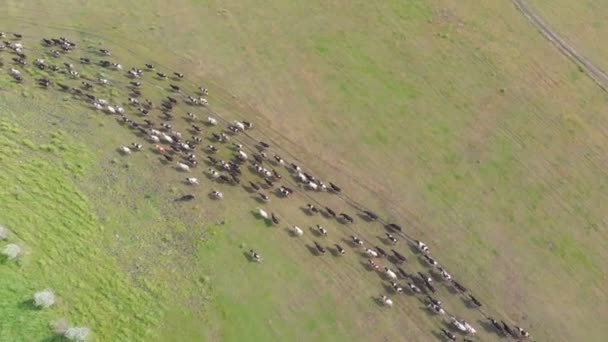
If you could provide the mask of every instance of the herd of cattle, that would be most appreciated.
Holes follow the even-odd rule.
[[[21,34],[0,32],[0,66],[17,83],[33,82],[42,88],[67,93],[87,107],[117,117],[120,124],[132,130],[143,141],[118,147],[120,153],[127,155],[144,150],[143,143],[148,143],[165,164],[187,174],[196,172],[199,160],[197,154],[200,150],[206,157],[200,160],[208,165],[203,173],[218,186],[241,186],[256,196],[260,203],[270,202],[272,195],[284,199],[298,193],[309,201],[303,208],[309,215],[319,215],[349,227],[356,221],[350,214],[337,212],[322,204],[310,193],[329,192],[346,199],[340,187],[331,182],[325,182],[300,166],[286,161],[272,150],[280,151],[280,146],[271,147],[268,143],[254,139],[250,133],[254,126],[248,121],[229,121],[210,110],[207,98],[209,90],[201,86],[190,92],[184,74],[178,72],[166,73],[160,72],[150,63],[127,69],[113,59],[112,53],[107,49],[90,50],[82,49],[82,55],[74,56],[79,51],[77,43],[65,38],[44,38],[31,49],[23,45]],[[482,308],[482,303],[474,296],[431,256],[429,247],[421,241],[410,238],[399,224],[387,222],[371,211],[357,206],[356,211],[362,222],[379,222],[386,229],[384,243],[391,247],[369,246],[355,233],[348,238],[351,246],[365,256],[367,265],[389,283],[391,292],[378,297],[379,303],[390,308],[395,304],[390,297],[406,292],[419,297],[431,313],[445,318],[441,333],[444,339],[456,341],[461,333],[463,341],[475,339],[476,329],[468,322],[448,314],[441,301],[435,297],[437,282],[464,298],[470,308],[477,310],[484,316],[485,328],[504,338],[530,339],[529,333],[520,327],[489,316]],[[311,249],[317,255],[324,255],[329,250],[337,257],[347,254],[345,247],[337,243],[327,246],[317,241],[326,241],[329,229],[317,224],[311,231],[317,239]],[[409,261],[397,247],[405,243],[411,245],[427,268],[428,272],[407,272],[403,266]],[[274,213],[258,207],[255,213],[270,224],[286,224],[287,220]],[[112,102],[99,96],[111,89],[123,89],[128,93],[122,99]],[[162,101],[154,102],[143,97],[145,89],[166,92]],[[184,176],[184,183],[193,187],[201,184],[197,176]],[[289,223],[291,233],[296,237],[304,235],[304,229]],[[250,261],[263,262],[262,254],[250,249]],[[208,195],[217,200],[225,198],[220,189],[212,189]],[[195,193],[187,193],[174,200],[189,201],[197,199]],[[219,156],[222,151],[230,151],[232,158],[223,161]],[[178,120],[189,127],[181,132],[175,125]],[[183,117],[178,117],[177,110],[186,107]],[[245,172],[249,173],[250,181],[243,181]],[[193,112],[206,112],[201,119]],[[98,69],[93,77],[88,72],[93,68]],[[33,58],[27,54],[34,52],[40,55]],[[285,178],[279,170],[286,170],[288,174]],[[114,79],[103,77],[110,73]],[[30,66],[38,70],[27,71]],[[386,259],[386,267],[380,264]],[[25,79],[30,75],[32,80]]]

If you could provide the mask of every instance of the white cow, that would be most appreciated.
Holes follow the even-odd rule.
[[[190,167],[186,164],[178,162],[177,164],[177,168],[181,171],[188,172],[190,171]]]
[[[378,257],[378,253],[372,249],[368,248],[365,251],[369,256],[374,257]]]
[[[162,133],[160,139],[161,137],[161,140],[167,143],[172,144],[174,142],[172,138],[168,135],[164,133]]]
[[[212,117],[208,117],[207,119],[207,123],[214,126],[218,124],[218,123],[217,119],[216,119]]]
[[[267,212],[260,208],[258,208],[257,211],[260,217],[261,217],[267,220],[271,217],[270,216]]]
[[[462,322],[464,325],[466,329],[467,334],[476,334],[476,329],[475,329],[467,322],[463,320]]]
[[[314,182],[311,181],[308,183],[308,187],[313,190],[318,190],[318,185]]]
[[[234,126],[235,126],[241,130],[242,131],[246,130],[245,129],[245,125],[241,122],[237,121],[234,121]]]
[[[393,301],[386,296],[384,295],[382,295],[381,298],[382,303],[386,306],[391,307],[393,306]]]
[[[454,317],[451,317],[451,322],[454,327],[463,332],[467,332],[467,328],[464,324]]]
[[[191,185],[199,185],[199,181],[198,179],[193,177],[188,177],[190,178],[186,178],[186,182]]]
[[[397,278],[397,277],[396,273],[387,267],[385,267],[385,273],[388,278],[392,280],[396,280]]]
[[[307,183],[308,181],[308,179],[303,173],[299,172],[298,171],[297,175],[299,179],[302,183]]]
[[[296,236],[302,236],[304,232],[302,229],[297,226],[293,226],[293,231]]]

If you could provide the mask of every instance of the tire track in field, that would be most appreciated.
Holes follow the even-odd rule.
[[[527,0],[512,0],[513,4],[544,37],[548,40],[565,56],[573,62],[593,80],[599,87],[603,91],[608,93],[608,74],[604,70],[580,53],[566,41],[545,22],[538,12],[534,10]],[[606,162],[597,156],[584,155],[584,160],[595,166],[600,170],[605,170],[607,165]],[[572,210],[560,199],[558,202],[562,208],[571,212]],[[603,136],[607,136],[605,132],[605,127],[597,127]],[[581,174],[577,168],[572,174]],[[546,166],[546,169],[553,169],[549,166]]]
[[[526,0],[512,0],[515,6],[542,35],[554,45],[555,45],[560,52],[579,66],[586,72],[588,76],[592,78],[599,87],[606,92],[608,92],[608,75],[603,70],[581,54],[556,33],[530,5]]]

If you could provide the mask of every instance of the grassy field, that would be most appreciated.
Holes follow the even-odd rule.
[[[51,166],[71,165],[86,157],[92,165],[78,176],[66,171],[65,176],[91,201],[90,215],[98,216],[100,235],[86,239],[87,244],[103,249],[120,268],[97,274],[95,289],[82,288],[67,281],[61,284],[48,283],[46,278],[32,280],[31,286],[53,287],[60,294],[77,292],[85,298],[97,293],[113,293],[115,302],[129,302],[116,293],[110,280],[118,273],[128,278],[128,288],[151,296],[137,300],[155,306],[159,311],[143,308],[142,312],[150,312],[149,321],[130,320],[128,312],[111,313],[107,315],[81,316],[76,308],[36,315],[36,332],[17,336],[16,330],[6,330],[7,339],[26,340],[31,336],[51,336],[50,317],[66,316],[72,321],[90,326],[99,340],[144,340],[157,338],[161,340],[245,340],[253,336],[262,340],[312,338],[323,340],[344,340],[359,337],[372,338],[378,334],[369,325],[382,328],[384,338],[397,339],[403,329],[411,330],[413,339],[425,340],[438,323],[425,316],[403,320],[409,313],[420,312],[415,298],[403,299],[412,306],[400,310],[406,314],[380,319],[375,317],[381,310],[373,299],[382,291],[379,280],[361,267],[359,258],[323,262],[310,257],[306,245],[289,237],[283,228],[271,229],[254,220],[251,212],[258,204],[240,191],[225,191],[227,197],[234,198],[225,206],[208,200],[195,205],[177,205],[171,200],[186,189],[181,183],[183,175],[159,164],[157,158],[147,152],[124,161],[114,148],[133,139],[132,135],[121,129],[111,117],[93,113],[68,101],[70,96],[45,93],[30,83],[20,86],[6,81],[3,114],[8,122],[18,122],[25,127],[6,138],[14,145],[37,146],[33,143],[14,141],[24,135],[54,137],[52,130],[58,127],[66,131],[59,136],[86,143],[77,152],[52,161]],[[263,251],[267,260],[263,274],[243,256],[249,245]],[[304,224],[311,221],[293,204],[285,206],[287,216]],[[23,231],[35,231],[37,227],[3,217],[10,227]],[[15,324],[24,320],[24,307],[12,307]],[[82,34],[83,44],[97,44],[96,38]],[[127,97],[119,91],[109,90],[103,97]],[[42,143],[40,149],[59,150],[67,148]],[[22,214],[36,205],[30,203],[13,212]],[[14,276],[30,273],[20,269],[7,269]],[[82,68],[82,74],[93,78],[93,68]],[[63,233],[53,225],[49,225],[49,235]],[[345,289],[358,296],[345,299],[341,294]],[[43,260],[49,256],[42,251],[36,258]],[[19,172],[19,163],[12,161],[15,173]],[[210,183],[206,183],[200,193],[209,191]],[[46,30],[48,35],[58,35],[60,31]],[[7,182],[18,177],[7,173]],[[37,71],[27,71],[34,76],[43,75]],[[93,259],[82,263],[95,264],[99,260]],[[27,298],[32,293],[20,293],[21,298]],[[39,157],[45,161],[50,157],[43,153]],[[31,107],[31,113],[22,113],[26,107]],[[376,279],[377,287],[368,286]],[[27,191],[43,191],[26,187]],[[134,59],[125,53],[125,60]],[[113,82],[121,82],[110,75]],[[31,237],[23,242],[31,244]]]
[[[371,339],[376,333],[367,326],[385,327],[385,338],[396,339],[400,333],[397,326],[416,332],[412,338],[424,340],[434,323],[424,316],[403,321],[401,315],[378,320],[374,316],[381,310],[372,299],[382,288],[368,286],[373,279],[360,264],[358,258],[340,262],[315,260],[302,242],[289,238],[284,228],[271,228],[253,219],[251,211],[257,204],[241,191],[226,189],[226,196],[234,198],[225,205],[208,201],[191,206],[176,205],[171,200],[181,192],[182,175],[160,165],[152,154],[147,153],[124,160],[112,147],[134,138],[109,117],[91,112],[39,89],[6,83],[2,112],[6,121],[3,148],[7,157],[3,162],[13,165],[2,178],[8,184],[17,180],[21,191],[33,197],[27,202],[7,191],[7,202],[19,207],[8,207],[17,217],[3,216],[1,221],[20,234],[17,241],[28,248],[26,262],[40,264],[54,279],[37,269],[3,268],[6,281],[22,286],[5,305],[14,326],[2,326],[4,338],[12,340],[38,340],[52,335],[49,323],[64,315],[73,322],[90,326],[100,340],[219,340],[241,340],[254,337],[261,340],[312,338],[323,340],[341,340],[364,336]],[[82,215],[89,219],[93,234],[82,236],[79,218],[56,208],[69,208],[74,204],[54,197],[49,198],[49,210],[39,212],[40,220],[45,220],[46,231],[41,235],[36,223],[28,221],[28,214],[40,205],[39,195],[64,193],[53,187],[66,188],[72,186],[84,193],[75,193],[82,203]],[[87,251],[87,259],[69,258],[78,262],[77,269],[87,269],[98,263],[115,267],[94,267],[94,277],[86,281],[77,276],[66,277],[70,264],[55,249],[59,239],[68,250]],[[24,304],[37,288],[52,287],[63,299],[59,308],[43,313]],[[244,255],[249,245],[263,251],[268,261],[261,267],[248,263]],[[291,208],[291,212],[285,214],[293,220],[310,221],[298,208]],[[31,173],[26,173],[17,156],[34,160]],[[338,294],[345,289],[364,296],[349,299]],[[64,223],[51,220],[73,217],[74,222]],[[57,101],[50,109],[30,103],[48,104]],[[39,143],[21,137],[25,135],[39,138]],[[102,250],[108,261],[94,253],[97,249]],[[117,284],[116,275],[124,275],[124,283]],[[131,300],[139,303],[126,310],[121,305],[130,305]],[[418,306],[413,306],[404,312],[418,312]],[[38,186],[47,176],[52,178],[44,183],[53,185]],[[80,232],[72,239],[65,231]],[[211,185],[207,182],[201,192],[208,191]],[[75,141],[86,141],[86,145],[78,144],[72,147]],[[23,128],[16,127],[12,122],[20,122]],[[32,328],[21,326],[26,320]],[[77,292],[79,300],[69,297]],[[404,299],[415,305],[416,299]],[[108,304],[120,311],[108,310]],[[56,126],[66,131],[54,132]],[[65,182],[56,181],[60,175]],[[28,277],[40,273],[41,277]]]
[[[60,130],[55,130],[43,135],[34,135],[14,124],[14,109],[7,105],[3,96],[0,150],[3,171],[0,180],[0,200],[3,206],[2,221],[13,233],[9,240],[23,247],[25,255],[19,263],[3,260],[0,275],[2,304],[0,308],[3,318],[0,328],[0,340],[25,341],[44,340],[51,335],[49,325],[54,321],[66,316],[75,325],[95,324],[96,332],[113,340],[133,340],[150,336],[151,327],[162,315],[161,309],[154,293],[133,287],[127,276],[121,272],[118,263],[99,243],[104,240],[103,228],[83,193],[74,186],[71,178],[79,178],[89,171],[93,161],[89,151]],[[35,309],[32,302],[33,293],[45,288],[52,288],[60,298],[58,306],[49,311]],[[22,105],[18,115],[37,116],[37,109],[25,109]]]
[[[30,103],[52,103],[53,98],[36,90],[23,90],[21,95],[2,95],[2,163],[7,166],[2,175],[3,224],[16,233],[8,240],[24,247],[26,254],[20,265],[3,260],[2,274],[3,294],[2,312],[7,318],[0,327],[2,340],[28,341],[51,339],[50,323],[65,316],[71,322],[91,327],[99,340],[242,340],[253,337],[264,340],[285,339],[307,336],[328,340],[354,338],[350,331],[360,309],[376,311],[375,305],[367,298],[335,310],[334,295],[316,296],[337,284],[326,284],[305,265],[297,265],[303,249],[288,255],[295,242],[282,248],[286,234],[280,229],[273,239],[262,231],[271,229],[252,219],[252,201],[235,190],[232,209],[218,203],[214,209],[199,208],[213,203],[198,204],[199,210],[175,206],[167,196],[176,196],[177,189],[157,182],[157,177],[166,177],[167,183],[179,184],[180,175],[158,168],[145,172],[137,171],[157,161],[148,154],[122,161],[108,144],[132,138],[128,133],[116,130],[116,123],[103,117],[96,117],[78,107],[59,102],[50,110]],[[30,301],[34,292],[47,287],[54,289],[60,299],[59,306],[48,311],[35,310]],[[264,251],[269,261],[260,275],[260,268],[252,268],[243,255],[250,244]],[[97,131],[102,132],[85,145],[75,142]],[[19,94],[21,87],[9,86],[11,93]],[[349,285],[363,287],[367,282],[363,280]],[[298,278],[298,283],[286,282],[293,277]],[[187,212],[188,219],[180,219]]]
[[[335,180],[362,202],[408,226],[408,230],[431,244],[437,258],[498,314],[528,326],[538,340],[600,341],[607,331],[596,319],[607,315],[606,270],[606,118],[601,115],[606,95],[540,36],[508,2],[440,1],[306,3],[273,2],[262,6],[252,1],[226,2],[163,2],[127,8],[119,1],[73,5],[69,2],[9,2],[0,22],[36,36],[66,31],[92,45],[102,42],[131,64],[146,58],[201,78],[210,86],[212,107],[225,114],[254,117],[259,135],[277,142],[323,175]],[[83,124],[78,108],[71,108],[59,127],[71,127],[62,139],[84,143],[87,157],[77,157],[85,170],[69,168],[58,174],[79,194],[91,229],[92,256],[83,265],[110,258],[101,274],[124,274],[116,283],[118,303],[141,297],[137,305],[150,305],[149,315],[136,322],[120,322],[123,330],[107,331],[114,318],[90,320],[84,310],[58,306],[56,315],[67,315],[78,324],[90,324],[101,337],[142,336],[147,329],[162,339],[310,339],[333,340],[373,338],[430,340],[439,323],[421,312],[419,303],[409,297],[398,303],[404,315],[382,315],[371,299],[382,287],[355,262],[319,261],[309,256],[305,246],[281,231],[269,233],[248,213],[255,204],[239,192],[229,193],[230,205],[195,204],[198,214],[168,203],[166,194],[180,193],[177,176],[157,166],[141,172],[142,165],[157,164],[152,156],[134,156],[126,169],[113,148],[133,138],[101,118],[91,117]],[[12,278],[30,276],[12,297],[17,304],[53,280],[50,276],[34,277],[35,272],[8,268]],[[242,246],[257,246],[274,264],[259,270],[246,263]],[[589,50],[589,57],[602,56],[592,37],[573,28],[569,34]],[[23,113],[22,89],[11,89],[6,101],[18,96],[6,113]],[[314,223],[288,204],[278,208],[294,222]],[[41,108],[14,117],[30,131]],[[449,308],[475,322],[476,316],[448,297]],[[35,330],[40,337],[49,317],[37,313]],[[33,314],[11,305],[18,322]],[[68,280],[55,286],[60,296],[74,285]],[[35,239],[20,237],[32,252],[49,245],[35,247]],[[46,152],[31,152],[46,163],[52,163]],[[13,169],[3,180],[11,183],[21,169]],[[27,226],[15,218],[8,217],[8,225]],[[548,21],[571,17],[547,13]],[[49,121],[37,129],[54,132]],[[14,215],[23,217],[30,209],[18,209]],[[88,307],[76,299],[69,307]],[[43,97],[36,101],[49,105],[52,99]],[[583,9],[575,18],[588,18]],[[49,143],[43,139],[32,146]]]
[[[608,69],[608,49],[602,44],[598,44],[608,30],[608,24],[602,19],[605,14],[605,10],[601,1],[593,0],[582,2],[551,1],[541,0],[534,0],[530,2],[535,8],[546,20],[552,24],[553,28],[575,48],[581,53],[592,61],[604,70]]]
[[[11,215],[3,214],[1,221],[17,233],[14,239],[28,250],[22,267],[4,262],[8,267],[2,269],[7,286],[5,309],[11,319],[2,325],[3,340],[40,340],[51,335],[50,322],[64,316],[74,323],[90,326],[99,340],[146,340],[156,338],[163,340],[243,340],[252,336],[266,340],[311,336],[324,340],[353,339],[353,326],[360,310],[376,311],[376,305],[366,297],[336,309],[332,290],[325,297],[316,295],[340,284],[327,284],[310,270],[315,261],[298,265],[304,246],[296,253],[289,254],[296,242],[283,246],[286,234],[282,229],[272,238],[262,231],[251,234],[251,228],[269,230],[267,226],[254,221],[250,211],[256,204],[238,192],[226,191],[227,196],[235,196],[230,206],[208,202],[184,208],[175,205],[170,200],[179,193],[181,175],[160,166],[142,172],[138,170],[158,163],[151,154],[143,154],[123,161],[112,147],[134,137],[118,129],[113,119],[93,114],[64,100],[54,104],[50,110],[30,103],[52,103],[58,99],[31,87],[6,84],[9,95],[3,95],[3,162],[10,166],[3,175],[3,200]],[[52,287],[62,299],[59,307],[48,312],[39,312],[27,304],[35,290]],[[261,275],[258,268],[251,269],[243,254],[249,244],[265,251],[265,255],[270,261]],[[90,280],[79,271],[70,276],[69,271],[92,268]],[[368,280],[363,279],[348,286],[364,288]],[[321,270],[328,272],[336,265],[329,265]],[[16,127],[12,122],[21,122],[25,128]],[[296,275],[297,283],[286,282]],[[36,143],[25,136],[38,137]],[[74,143],[86,139],[87,145]],[[57,126],[67,131],[55,131]],[[158,177],[167,181],[159,184]],[[272,258],[282,261],[274,264]]]

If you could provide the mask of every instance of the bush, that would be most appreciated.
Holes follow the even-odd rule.
[[[18,245],[14,244],[7,244],[2,251],[2,254],[6,256],[9,260],[14,260],[18,258],[21,254],[21,249]]]
[[[40,291],[35,293],[34,298],[34,305],[40,308],[47,308],[55,304],[55,296],[53,292],[49,289],[44,289],[46,290]]]
[[[85,327],[70,327],[65,331],[64,336],[67,339],[71,341],[82,342],[86,341],[89,337],[91,332],[89,328]]]
[[[3,226],[0,225],[0,242],[1,240],[5,240],[7,239],[9,234],[9,230]]]

